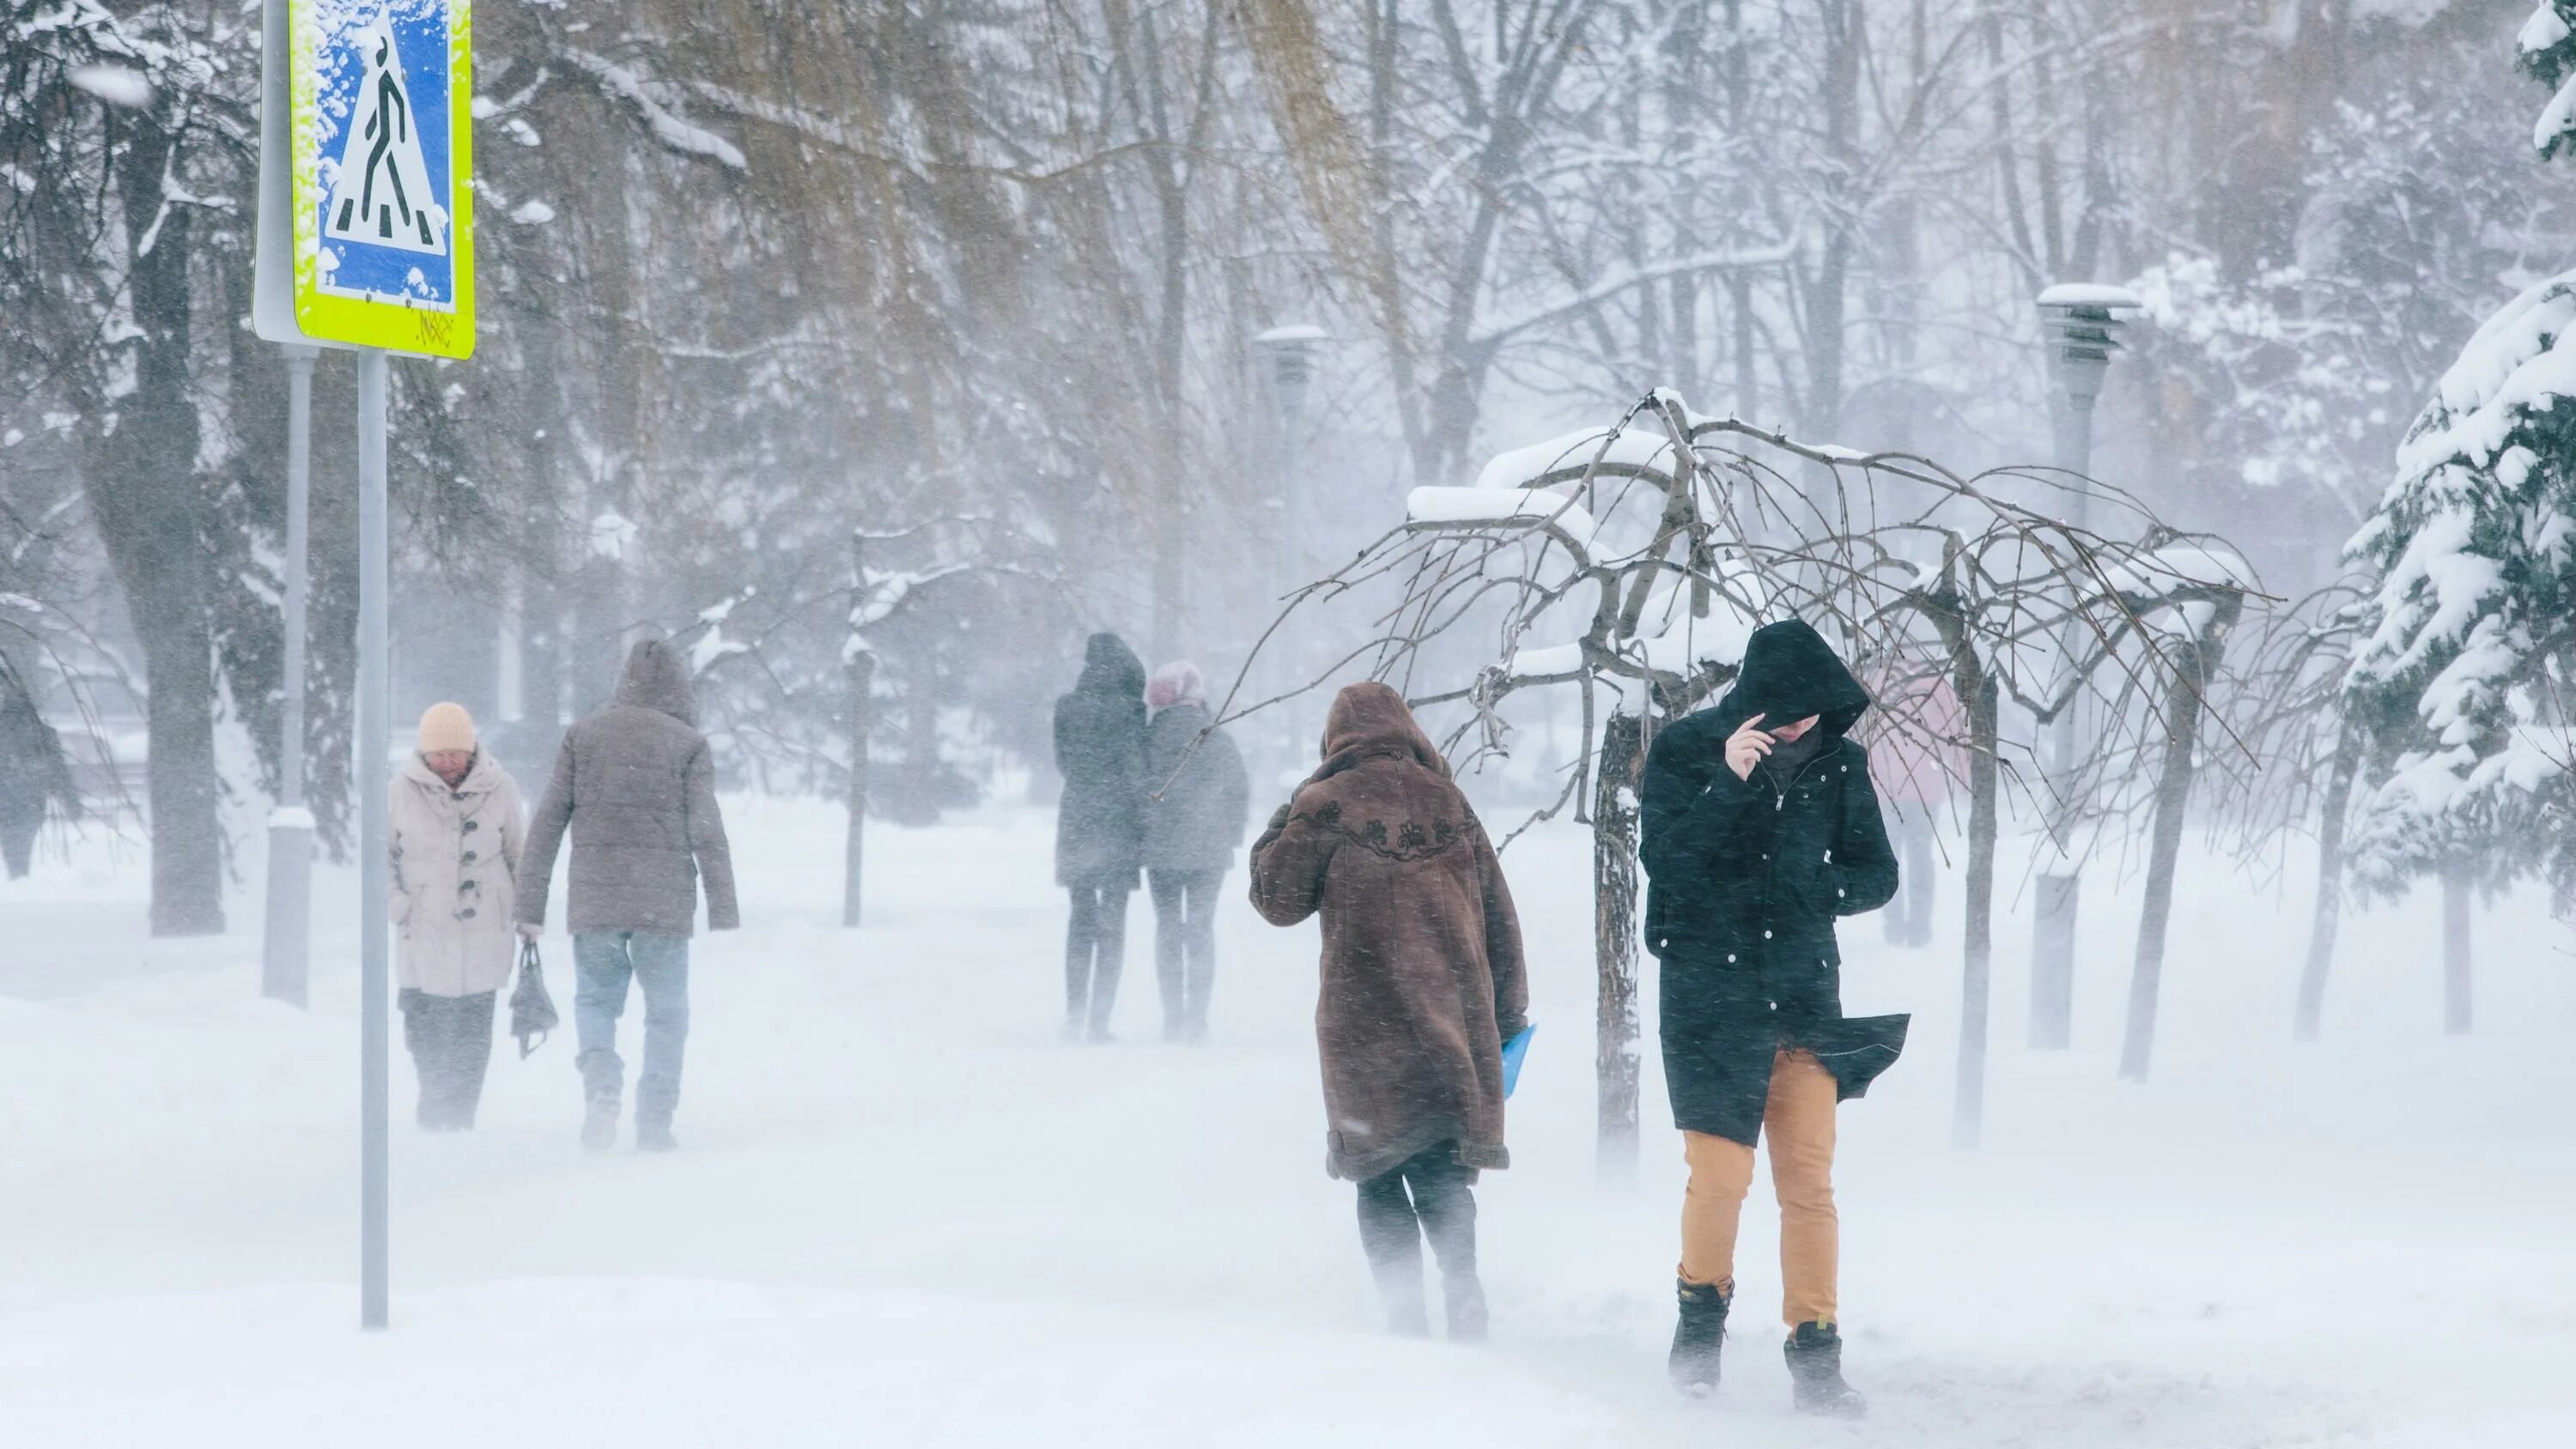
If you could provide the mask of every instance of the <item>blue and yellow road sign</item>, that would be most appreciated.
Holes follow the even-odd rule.
[[[471,161],[470,0],[288,0],[294,312],[297,328],[310,340],[453,358],[470,357],[475,340]]]

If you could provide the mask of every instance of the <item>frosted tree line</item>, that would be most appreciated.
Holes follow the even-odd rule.
[[[2532,96],[2501,74],[2509,54],[2554,83],[2576,48],[2524,0],[1913,0],[923,1],[914,5],[572,3],[484,7],[475,26],[484,334],[471,365],[396,367],[398,566],[488,681],[508,675],[532,738],[605,694],[621,637],[652,629],[683,641],[737,778],[919,821],[981,786],[975,748],[1037,756],[1038,701],[1086,627],[1130,627],[1157,653],[1239,664],[1285,595],[1368,546],[1416,488],[1467,485],[1493,454],[1618,412],[1652,389],[1814,446],[1925,456],[1960,478],[2044,458],[2050,382],[2029,299],[2052,281],[2124,281],[2148,304],[2103,399],[2096,468],[2163,522],[2227,536],[2263,581],[2232,646],[2212,657],[2202,813],[2262,852],[2293,831],[2324,831],[2374,888],[2437,877],[2461,897],[2541,867],[2502,848],[2509,809],[2547,812],[2564,638],[2543,628],[2565,552],[2537,499],[2564,497],[2568,467],[2530,393],[2445,383],[2473,334],[2545,361],[2567,249],[2566,178],[2524,149]],[[248,333],[260,14],[239,0],[0,0],[0,654],[59,722],[121,675],[145,701],[156,930],[220,929],[224,790],[264,790],[277,743],[284,366]],[[354,559],[348,372],[326,357],[316,387],[312,756],[326,840],[345,847]],[[2129,755],[2104,759],[2098,813],[2149,829],[2161,704],[2104,686]],[[2489,634],[2407,593],[2477,568],[2418,566],[2459,519],[2450,556],[2494,557]],[[1322,333],[1304,409],[1286,408],[1261,337],[1286,324]],[[2508,650],[2499,682],[2427,716],[2427,679]],[[2516,443],[2466,457],[2452,440],[2471,418],[2519,418]],[[256,779],[222,776],[217,735],[235,725],[257,746]],[[2351,773],[2254,768],[2287,742]],[[2298,709],[2253,704],[2286,668]]]

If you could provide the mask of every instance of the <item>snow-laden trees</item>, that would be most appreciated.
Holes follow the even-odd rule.
[[[2456,1032],[2470,1025],[2466,912],[2469,893],[2542,872],[2563,887],[2576,882],[2576,839],[2568,828],[2567,688],[2576,665],[2576,407],[2576,272],[2537,283],[2487,320],[2451,365],[2397,452],[2396,477],[2348,547],[2378,578],[2345,687],[2345,703],[2369,742],[2372,788],[2351,848],[2359,882],[2385,892],[2430,875],[2443,880],[2446,909],[2446,1022]],[[2576,11],[2553,1],[2538,7],[2519,36],[2523,68],[2561,88],[2540,117],[2533,140],[2544,157],[2564,149],[2576,100]]]
[[[9,0],[0,6],[0,366],[12,414],[34,417],[78,482],[85,519],[117,582],[146,684],[154,931],[180,935],[221,930],[225,851],[214,730],[226,694],[274,724],[265,704],[277,684],[272,539],[278,490],[253,468],[244,428],[259,416],[258,393],[277,394],[275,361],[248,345],[249,240],[260,24],[257,10],[199,0],[113,6],[93,0]],[[317,723],[330,721],[333,670],[320,670]],[[325,751],[318,763],[325,779],[344,755]],[[11,419],[10,448],[31,430]],[[262,739],[264,769],[274,748],[273,728]]]

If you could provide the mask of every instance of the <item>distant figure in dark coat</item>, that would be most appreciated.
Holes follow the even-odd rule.
[[[1738,1218],[1752,1178],[1756,1140],[1766,1132],[1782,1218],[1781,1252],[1788,1360],[1800,1410],[1856,1416],[1863,1401],[1842,1379],[1837,1321],[1838,1223],[1831,1182],[1836,1102],[1860,1094],[1902,1049],[1906,1017],[1844,1018],[1835,919],[1880,908],[1897,892],[1899,877],[1862,745],[1847,737],[1871,700],[1812,626],[1793,620],[1766,625],[1750,637],[1735,688],[1713,708],[1676,721],[1654,740],[1641,791],[1641,855],[1650,880],[1645,940],[1662,962],[1660,1026],[1668,1092],[1690,1164],[1671,1374],[1685,1393],[1715,1388],[1724,1323],[1734,1292],[1733,1259]]]
[[[1477,1340],[1486,1332],[1486,1303],[1477,1270],[1473,1184],[1480,1169],[1507,1167],[1502,1045],[1527,1027],[1527,988],[1518,918],[1494,848],[1442,759],[1394,689],[1368,682],[1342,690],[1328,713],[1321,766],[1276,813],[1252,850],[1252,901],[1265,919],[1282,927],[1321,915],[1322,979],[1316,1018],[1327,1117],[1328,1174],[1357,1183],[1361,1237],[1395,1332],[1428,1334],[1420,1251],[1427,1236],[1442,1270],[1450,1337]]]
[[[1145,787],[1146,673],[1137,655],[1113,633],[1096,633],[1087,641],[1085,666],[1074,690],[1056,701],[1053,738],[1056,767],[1064,780],[1056,842],[1056,879],[1072,896],[1066,958],[1066,1038],[1106,1043],[1122,965],[1127,904],[1139,877],[1142,849],[1142,795]]]
[[[0,854],[10,878],[24,878],[32,868],[33,850],[50,808],[66,821],[79,819],[82,803],[58,734],[45,720],[17,670],[0,657]]]
[[[1146,741],[1142,855],[1156,911],[1156,962],[1165,1011],[1164,1038],[1203,1045],[1207,1037],[1209,997],[1214,971],[1214,915],[1221,882],[1242,842],[1249,809],[1247,773],[1239,751],[1225,731],[1213,729],[1202,674],[1192,663],[1176,662],[1159,668],[1148,683],[1145,699],[1153,711]]]

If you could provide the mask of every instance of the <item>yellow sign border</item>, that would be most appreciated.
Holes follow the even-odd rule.
[[[328,293],[321,289],[319,261],[321,193],[318,46],[311,15],[315,0],[288,0],[293,230],[293,296],[297,328],[314,341],[461,360],[471,357],[475,343],[475,319],[470,0],[449,0],[450,241],[452,250],[455,306],[452,312]]]

